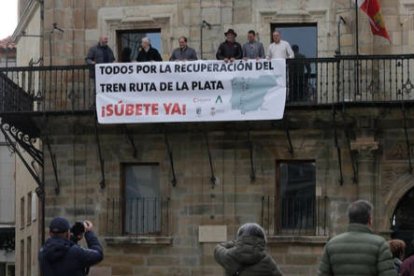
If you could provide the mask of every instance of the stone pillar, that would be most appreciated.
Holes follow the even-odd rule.
[[[358,152],[358,199],[366,199],[375,204],[375,188],[377,176],[376,160],[377,152],[379,148],[379,143],[371,136],[366,137],[359,137],[355,139],[355,141],[351,142],[351,150]]]

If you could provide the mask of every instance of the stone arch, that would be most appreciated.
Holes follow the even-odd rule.
[[[382,220],[382,223],[380,229],[385,229],[387,230],[391,229],[391,220],[398,205],[401,199],[403,199],[405,195],[413,189],[414,189],[414,177],[410,174],[406,173],[400,177],[394,182],[387,187],[383,188],[388,191],[384,198],[385,214],[386,219]]]

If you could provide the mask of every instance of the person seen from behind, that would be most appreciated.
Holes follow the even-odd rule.
[[[89,267],[99,263],[103,258],[103,250],[98,239],[92,230],[94,225],[89,221],[84,221],[84,228],[85,232],[84,237],[88,247],[86,250],[70,240],[71,235],[69,222],[65,218],[59,217],[55,217],[51,222],[49,226],[49,238],[45,243],[40,250],[38,258],[39,260],[41,275],[46,276],[85,276]]]
[[[265,251],[266,245],[266,236],[262,227],[255,223],[246,223],[238,229],[236,240],[221,243],[216,246],[214,253],[215,260],[223,267],[227,276],[241,275],[242,276],[281,276],[282,274],[273,258]]]
[[[371,227],[373,219],[373,207],[371,203],[365,200],[357,200],[349,205],[348,210],[348,216],[349,220],[348,231],[334,237],[326,244],[318,272],[319,276],[343,276],[347,275],[364,276],[398,276],[394,267],[393,258],[387,242],[383,237],[373,234]]]

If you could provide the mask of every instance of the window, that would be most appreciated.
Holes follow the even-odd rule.
[[[277,163],[277,187],[276,210],[277,232],[291,234],[310,234],[315,231],[316,221],[316,216],[315,212],[316,206],[316,174],[314,161],[281,161]]]
[[[276,30],[280,31],[282,39],[288,42],[291,46],[298,45],[300,53],[304,54],[307,58],[317,58],[317,25],[312,23],[308,24],[304,24],[271,24],[271,33]]]
[[[21,229],[24,229],[25,225],[25,198],[23,197],[21,197],[20,202],[20,225]]]
[[[23,238],[20,242],[20,276],[25,276],[24,265],[25,250],[24,246],[24,242]]]
[[[32,220],[32,192],[29,192],[27,198],[27,225],[30,225]]]
[[[155,234],[161,232],[161,207],[160,182],[160,172],[158,164],[144,164],[140,165],[128,165],[124,166],[124,216],[124,233],[130,235]]]
[[[288,88],[287,95],[288,102],[312,102],[316,100],[317,78],[316,80],[317,66],[316,62],[311,62],[307,60],[303,60],[303,58],[317,58],[317,24],[271,24],[271,32],[278,30],[281,34],[282,39],[289,42],[295,53],[295,59],[287,60],[288,73],[287,84]]]
[[[138,55],[138,50],[140,46],[141,40],[142,38],[147,37],[151,40],[152,47],[158,50],[161,56],[163,55],[162,50],[161,32],[160,29],[151,29],[147,30],[127,30],[117,31],[117,42],[118,54],[119,60],[122,60],[123,52],[125,48],[129,48],[131,50],[130,57],[132,61],[135,61]]]
[[[31,204],[31,217],[32,221],[35,221],[37,217],[37,195],[33,195],[32,197]]]
[[[32,255],[32,248],[31,237],[28,237],[27,240],[27,258],[26,262],[27,270],[26,268],[27,274],[27,275],[31,275],[31,271]]]

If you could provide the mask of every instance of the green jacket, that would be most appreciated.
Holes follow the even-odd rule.
[[[326,244],[323,256],[319,267],[318,276],[397,276],[393,263],[393,258],[387,242],[381,237],[372,233],[368,226],[361,224],[349,224],[348,231],[333,238]]]
[[[241,276],[280,276],[282,275],[277,265],[270,255],[265,252],[265,241],[261,238],[253,236],[241,236],[238,240],[229,242],[222,243],[216,246],[214,253],[214,256],[217,262],[225,269],[226,275],[232,276],[239,270]]]

